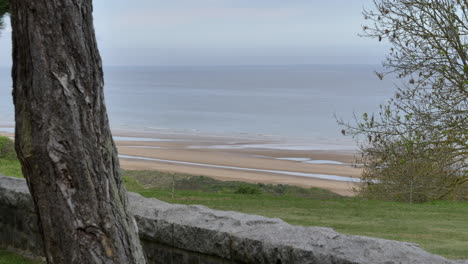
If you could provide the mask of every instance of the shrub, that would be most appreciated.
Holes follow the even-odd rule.
[[[454,162],[452,155],[453,151],[450,145],[440,144],[435,144],[431,142],[407,140],[385,141],[375,142],[370,146],[363,149],[365,167],[361,184],[357,190],[361,195],[367,198],[409,202],[424,202],[433,200],[448,199],[461,200],[466,199],[466,187],[467,179],[463,169],[464,162]]]
[[[10,139],[10,138],[2,136],[0,136],[0,158],[3,159],[14,159],[16,158],[16,154],[13,140]]]
[[[288,186],[286,185],[279,184],[277,185],[273,185],[273,189],[272,187],[274,193],[278,195],[282,195],[286,194],[287,190],[288,190]]]
[[[258,186],[243,184],[237,187],[235,191],[236,194],[241,194],[256,195],[261,194],[261,191]]]

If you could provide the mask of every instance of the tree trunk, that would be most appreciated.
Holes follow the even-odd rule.
[[[134,219],[128,212],[126,191],[120,174],[117,153],[111,134],[103,94],[103,77],[101,61],[96,42],[92,18],[92,0],[10,0],[11,16],[13,31],[13,78],[16,127],[16,149],[39,215],[39,225],[42,230],[46,256],[49,263],[59,264],[114,263],[145,263]]]

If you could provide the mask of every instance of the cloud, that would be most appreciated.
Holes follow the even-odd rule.
[[[296,8],[258,8],[236,7],[185,7],[183,8],[170,8],[158,9],[136,10],[131,10],[125,13],[124,20],[120,14],[111,15],[110,18],[113,24],[126,27],[139,25],[148,26],[158,26],[170,27],[176,25],[216,22],[233,23],[244,23],[249,21],[253,22],[273,20],[280,20],[305,15],[303,10]]]
[[[104,52],[116,57],[122,56],[122,50],[133,50],[142,54],[147,52],[149,57],[154,53],[161,54],[153,49],[176,49],[182,51],[197,53],[194,49],[222,49],[228,56],[231,49],[247,49],[258,48],[262,49],[283,48],[293,50],[303,47],[318,49],[332,45],[342,50],[350,45],[365,46],[369,44],[369,40],[358,38],[357,34],[360,30],[362,21],[361,12],[363,5],[367,5],[371,0],[226,0],[140,0],[136,5],[123,0],[107,0],[95,1],[95,15],[96,29],[100,46]],[[291,57],[301,59],[301,54]],[[264,56],[274,56],[273,52]],[[348,50],[350,56],[355,54]],[[187,53],[184,57],[191,57]]]

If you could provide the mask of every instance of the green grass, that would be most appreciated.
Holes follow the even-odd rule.
[[[20,164],[17,158],[16,159],[16,154],[14,148],[14,141],[7,137],[0,136],[0,174],[7,175],[13,177],[22,177],[22,174]]]
[[[156,171],[123,171],[123,175],[127,188],[132,191],[147,195],[157,191],[166,192],[171,190],[173,178],[175,181],[175,190],[192,191],[196,193],[201,192],[207,194],[240,194],[245,193],[244,190],[251,191],[255,194],[268,194],[274,196],[294,195],[298,197],[316,199],[320,200],[329,199],[342,198],[341,196],[327,190],[318,188],[313,188],[307,189],[295,186],[287,185],[257,184],[251,184],[242,182],[228,181],[221,181],[203,176],[196,176],[187,174],[167,173]],[[255,198],[256,196],[251,197]]]
[[[16,159],[1,159],[0,157],[0,174],[6,175],[12,177],[22,178],[23,177],[20,164],[18,160]]]
[[[342,233],[367,236],[418,243],[427,251],[453,259],[468,259],[468,220],[468,203],[464,202],[441,201],[421,204],[412,204],[393,202],[376,201],[342,197],[325,190],[316,188],[308,189],[284,185],[276,185],[252,184],[237,182],[222,182],[206,177],[181,174],[171,174],[154,171],[123,171],[124,180],[129,191],[137,192],[146,197],[153,197],[170,203],[189,204],[201,204],[214,209],[234,211],[271,217],[280,218],[289,223],[295,225],[331,227]],[[21,176],[18,163],[12,163],[0,160],[0,173],[12,176]],[[247,188],[256,189],[252,194],[243,194],[238,191]],[[171,198],[171,190],[173,176],[175,180],[175,199]],[[8,171],[14,172],[9,175]]]
[[[44,264],[44,262],[37,260],[32,260],[21,256],[15,253],[10,252],[5,250],[1,250],[0,248],[0,264]]]
[[[259,185],[234,182],[221,182],[205,177],[175,174],[175,199],[171,198],[172,174],[150,171],[124,171],[123,175],[128,190],[139,193],[146,197],[153,197],[167,202],[183,204],[198,204],[205,205],[213,209],[235,211],[278,218],[295,225],[332,227],[338,231],[347,234],[360,235],[418,243],[427,251],[454,259],[468,259],[468,223],[467,219],[468,211],[468,203],[464,202],[441,201],[421,204],[411,204],[395,202],[373,201],[356,198],[341,197],[322,189],[306,189],[290,186]],[[237,194],[238,186],[249,186],[260,189],[260,194]]]

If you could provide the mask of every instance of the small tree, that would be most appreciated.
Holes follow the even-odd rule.
[[[366,166],[365,181],[361,192],[366,193],[377,186],[406,186],[408,179],[415,178],[420,179],[427,178],[424,184],[444,186],[453,192],[468,182],[467,170],[468,166],[468,98],[468,6],[466,0],[374,0],[374,10],[364,11],[364,17],[370,23],[363,27],[364,32],[363,36],[373,38],[379,41],[388,40],[392,46],[384,64],[385,71],[377,74],[380,79],[390,74],[395,75],[403,81],[393,99],[383,106],[377,115],[364,114],[362,119],[357,119],[355,125],[339,121],[348,128],[343,133],[354,135],[360,141]],[[436,199],[444,196],[431,194],[422,194],[429,199]],[[442,163],[432,157],[443,156]],[[434,177],[441,177],[436,181],[428,179]],[[412,159],[418,156],[423,158]]]

